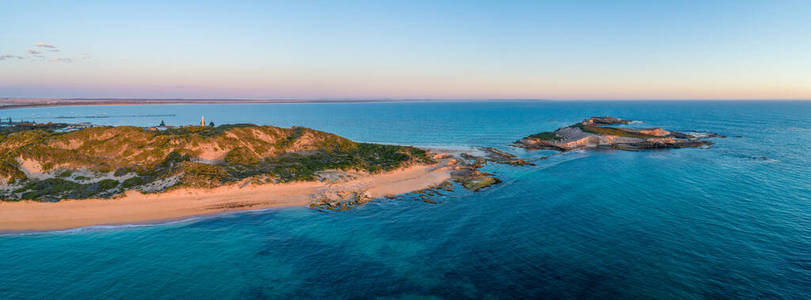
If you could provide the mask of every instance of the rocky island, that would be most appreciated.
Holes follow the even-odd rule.
[[[616,126],[631,124],[631,121],[608,116],[603,117],[592,117],[581,122],[549,132],[543,132],[525,137],[515,142],[513,146],[529,149],[538,149],[567,151],[585,149],[607,149],[630,150],[697,147],[712,145],[706,138],[722,136],[710,133],[701,135],[684,133],[657,128],[638,128],[620,127]]]
[[[333,134],[302,127],[284,128],[247,124],[217,126],[191,126],[158,130],[127,126],[82,128],[64,131],[65,126],[36,126],[29,128],[12,127],[0,128],[0,200],[0,230],[51,230],[103,224],[116,224],[163,220],[216,212],[286,206],[303,206],[341,210],[377,198],[438,187],[452,180],[474,191],[499,182],[494,176],[479,171],[481,163],[469,162],[455,155],[406,146],[359,143]]]

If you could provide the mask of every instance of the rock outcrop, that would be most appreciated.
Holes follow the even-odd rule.
[[[583,121],[585,125],[612,125],[625,124],[629,124],[632,122],[631,121],[613,117],[609,116],[604,116],[602,117],[592,117]]]
[[[713,143],[701,137],[675,131],[671,131],[660,128],[636,128],[616,127],[610,125],[619,125],[630,124],[631,121],[608,116],[602,117],[593,117],[572,125],[561,128],[553,132],[544,132],[528,136],[517,141],[512,145],[528,149],[543,149],[565,151],[584,149],[608,149],[631,150],[696,147],[712,145]],[[720,137],[716,134],[706,134],[705,137]]]

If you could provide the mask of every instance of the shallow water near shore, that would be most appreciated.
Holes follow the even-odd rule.
[[[411,199],[382,199],[346,212],[327,212],[299,207],[227,214],[146,226],[105,226],[55,232],[0,235],[0,298],[217,298],[435,296],[447,298],[518,297],[580,298],[650,298],[753,297],[804,298],[811,293],[811,157],[811,102],[522,102],[487,102],[105,106],[25,108],[0,111],[0,118],[120,125],[155,126],[163,120],[170,125],[199,123],[200,114],[217,123],[251,123],[286,127],[298,125],[334,133],[359,141],[447,148],[493,146],[532,159],[553,153],[549,151],[529,152],[507,146],[512,141],[529,134],[556,129],[594,115],[610,115],[645,122],[634,126],[652,126],[683,131],[715,132],[726,136],[710,148],[631,152],[613,151],[581,151],[552,156],[529,167],[490,165],[484,169],[497,174],[503,183],[476,193],[459,189],[433,198],[437,205]]]

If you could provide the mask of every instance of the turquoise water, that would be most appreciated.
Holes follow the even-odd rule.
[[[107,124],[156,125],[163,119],[169,124],[198,124],[201,113],[218,124],[244,122],[282,126],[300,125],[335,133],[360,141],[457,148],[496,146],[532,159],[550,152],[526,152],[505,146],[519,137],[573,123],[592,115],[610,115],[647,122],[647,126],[714,132],[729,136],[710,148],[635,152],[602,151],[568,153],[541,160],[534,167],[486,166],[505,183],[477,193],[459,190],[440,196],[436,205],[408,199],[381,199],[348,212],[326,212],[302,208],[280,209],[220,215],[165,224],[88,228],[59,232],[0,235],[0,298],[357,298],[423,296],[450,298],[807,298],[811,293],[811,136],[811,102],[446,102],[434,103],[210,105],[65,107],[0,110],[0,117]]]

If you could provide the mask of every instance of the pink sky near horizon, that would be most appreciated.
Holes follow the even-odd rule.
[[[335,3],[306,1],[258,3],[159,1],[119,2],[89,1],[79,9],[66,1],[40,5],[23,1],[6,3],[0,15],[0,39],[0,97],[111,98],[408,99],[811,99],[811,2],[775,1],[754,2],[722,1],[635,2],[592,1],[482,2],[475,5],[437,1]]]

